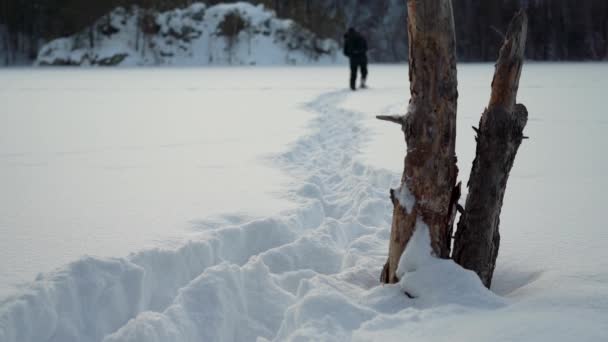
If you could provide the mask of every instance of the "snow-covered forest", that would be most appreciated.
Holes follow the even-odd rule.
[[[498,50],[511,13],[519,7],[527,8],[530,18],[527,57],[534,60],[604,60],[608,58],[608,3],[603,0],[503,0],[499,1],[459,0],[454,3],[454,12],[458,37],[457,46],[459,61],[492,61]],[[83,1],[61,0],[34,0],[30,1],[4,0],[0,6],[0,63],[4,65],[29,64],[35,60],[41,47],[53,39],[70,36],[92,27],[94,23],[120,6],[126,8],[136,5],[152,12],[164,11],[188,7],[195,1],[189,0],[103,0]],[[251,2],[275,11],[279,18],[290,19],[314,33],[320,38],[330,38],[339,42],[346,28],[351,25],[359,28],[367,37],[371,46],[370,57],[375,62],[398,62],[407,60],[407,33],[405,29],[407,20],[405,1],[397,0],[366,1],[358,0],[285,0],[256,0]],[[234,1],[203,1],[209,5]],[[137,20],[138,25],[142,27],[150,23],[145,20]],[[143,33],[152,34],[144,28]]]

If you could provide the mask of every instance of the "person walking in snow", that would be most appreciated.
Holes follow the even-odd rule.
[[[359,68],[361,72],[361,79],[360,88],[366,88],[366,80],[368,72],[367,67],[367,42],[363,36],[352,27],[344,34],[344,50],[343,48],[344,55],[348,57],[350,62],[350,88],[354,91],[356,87],[357,72]]]

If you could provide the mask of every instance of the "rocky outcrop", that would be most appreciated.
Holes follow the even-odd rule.
[[[199,2],[184,9],[177,9],[160,13],[133,7],[129,9],[117,8],[97,21],[91,26],[72,36],[53,40],[41,48],[35,65],[115,66],[190,65],[226,64],[235,65],[305,64],[316,63],[326,64],[344,61],[339,44],[332,39],[322,39],[293,21],[277,18],[274,11],[268,10],[261,5],[255,6],[248,3],[221,4],[209,7]]]

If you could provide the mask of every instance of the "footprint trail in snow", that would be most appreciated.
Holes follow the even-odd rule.
[[[105,341],[251,341],[259,338],[282,340],[297,336],[301,327],[317,327],[320,333],[327,324],[338,327],[346,334],[362,322],[375,316],[372,310],[356,305],[360,293],[377,285],[377,276],[386,254],[386,242],[390,220],[390,205],[386,193],[395,176],[387,172],[371,170],[354,159],[365,136],[360,121],[363,115],[338,108],[338,104],[349,94],[340,91],[322,95],[306,107],[318,114],[311,124],[311,134],[296,141],[288,151],[277,157],[277,165],[293,176],[293,186],[288,196],[299,204],[297,209],[276,217],[243,225],[235,235],[247,235],[246,238],[228,236],[220,242],[226,247],[242,253],[240,257],[206,269],[202,274],[182,288],[171,304],[161,313],[144,312],[109,337]],[[238,261],[245,262],[240,267]]]

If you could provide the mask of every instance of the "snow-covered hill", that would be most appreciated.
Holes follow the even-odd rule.
[[[332,39],[322,39],[293,21],[277,18],[274,12],[266,9],[261,5],[255,6],[247,3],[221,4],[209,7],[201,3],[196,3],[187,8],[155,13],[136,8],[127,9],[119,7],[79,33],[69,37],[53,40],[41,48],[35,65],[77,65],[81,66],[98,65],[106,66],[201,65],[215,64],[224,65],[260,65],[283,64],[326,64],[343,62],[344,58],[340,52],[340,46]]]

